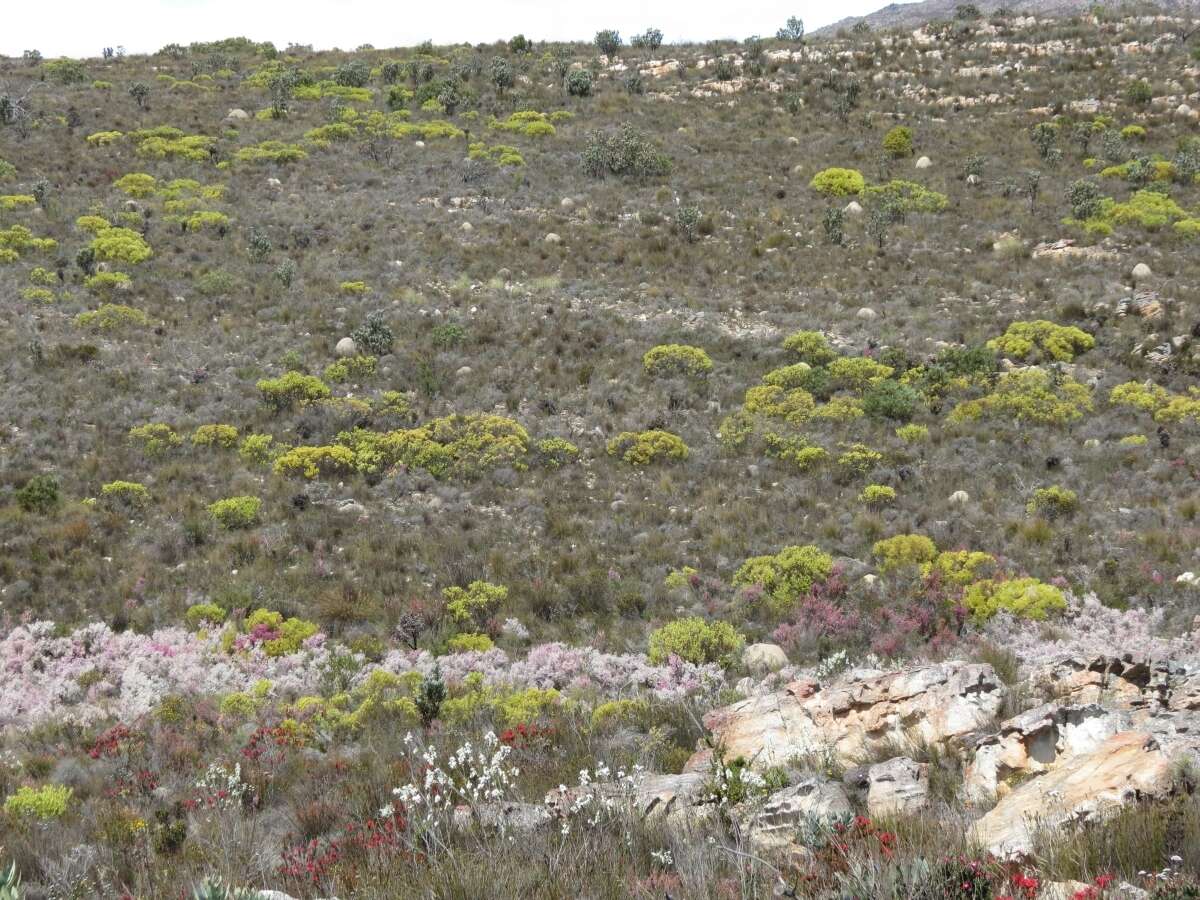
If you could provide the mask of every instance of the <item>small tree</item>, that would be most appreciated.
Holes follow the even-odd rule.
[[[643,48],[655,51],[659,49],[663,42],[663,33],[658,28],[649,28],[644,33],[634,36],[630,41],[631,46],[638,48]]]
[[[1102,195],[1099,187],[1093,182],[1083,179],[1078,179],[1070,185],[1067,192],[1067,198],[1071,208],[1072,217],[1081,221],[1093,218],[1099,211]]]
[[[622,45],[622,40],[619,33],[615,30],[609,29],[599,31],[595,36],[594,41],[595,46],[606,56],[611,57],[618,53]]]
[[[502,57],[494,57],[491,62],[491,80],[497,91],[497,94],[503,96],[504,92],[513,86],[515,79],[507,60]]]
[[[447,695],[446,687],[441,677],[439,664],[435,663],[434,669],[430,675],[422,680],[417,693],[415,704],[424,726],[428,727],[437,719],[442,705]]]
[[[832,206],[826,208],[823,218],[823,226],[827,240],[833,245],[842,246],[844,239],[844,213],[841,208]]]
[[[803,22],[799,17],[791,16],[783,27],[778,30],[776,36],[778,40],[796,43],[802,42],[805,34],[805,27]]]
[[[132,84],[129,89],[129,94],[135,101],[139,108],[145,109],[150,93],[150,89],[148,85],[140,81]]]

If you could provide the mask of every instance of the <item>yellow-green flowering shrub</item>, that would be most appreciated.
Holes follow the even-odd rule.
[[[940,552],[931,562],[923,564],[921,568],[922,576],[928,578],[935,575],[944,582],[959,586],[964,586],[981,578],[985,571],[994,568],[997,560],[989,554],[978,551],[957,550]]]
[[[889,572],[913,568],[918,569],[934,561],[937,556],[937,547],[930,538],[919,534],[902,534],[878,541],[873,545],[872,552],[879,562],[881,571]]]
[[[849,422],[861,418],[865,415],[863,403],[859,398],[844,396],[837,396],[815,408],[812,415],[813,419],[820,419],[837,422]]]
[[[317,377],[290,370],[278,378],[259,380],[256,385],[265,404],[278,412],[297,406],[305,406],[330,397],[332,392],[327,385]]]
[[[698,347],[678,344],[656,345],[643,356],[643,366],[646,374],[655,377],[682,376],[703,377],[711,373],[713,366],[712,360],[704,350]]]
[[[207,161],[211,158],[216,139],[205,135],[189,135],[177,128],[166,126],[161,126],[132,133],[128,136],[136,143],[135,153],[140,156],[152,159],[177,159],[193,161]]]
[[[808,364],[801,362],[774,369],[763,376],[762,380],[765,385],[776,387],[786,390],[791,390],[804,387],[808,382],[813,368]]]
[[[120,272],[100,272],[85,278],[84,283],[87,290],[96,295],[104,297],[110,296],[114,293],[127,290],[132,284],[132,279],[128,274]]]
[[[840,471],[846,475],[853,477],[865,475],[875,468],[883,459],[883,454],[860,443],[854,443],[845,446],[836,461]]]
[[[100,499],[107,508],[114,509],[139,509],[148,505],[151,499],[150,494],[146,487],[139,483],[119,480],[104,484],[101,489]]]
[[[97,233],[89,245],[97,260],[121,262],[131,264],[138,264],[150,258],[154,254],[140,233],[130,229],[118,227],[110,227]]]
[[[821,171],[815,174],[810,183],[810,187],[819,193],[827,196],[840,197],[861,194],[866,187],[866,183],[862,174],[856,170],[844,168],[833,167]]]
[[[1078,354],[1094,348],[1095,342],[1093,337],[1077,327],[1059,325],[1046,320],[1012,322],[1000,337],[988,341],[986,347],[1000,353],[1023,361],[1030,357],[1065,362],[1069,362]]]
[[[268,434],[251,434],[244,437],[238,450],[239,457],[245,462],[252,465],[263,465],[273,462],[275,458],[291,448],[275,444],[273,436]]]
[[[685,460],[689,454],[688,448],[681,438],[674,434],[659,428],[640,432],[622,432],[608,442],[607,453],[611,456],[617,456],[625,462],[635,466],[644,466],[667,460]]]
[[[452,653],[475,652],[486,652],[494,648],[494,643],[488,635],[477,633],[463,633],[452,636],[447,642],[447,650]]]
[[[894,373],[894,369],[867,357],[841,357],[832,361],[828,367],[831,377],[841,386],[860,391],[873,384],[889,377]]]
[[[118,331],[133,327],[146,327],[150,325],[150,318],[142,311],[126,305],[105,303],[96,309],[78,314],[75,318],[75,323],[80,327],[94,331]]]
[[[1078,498],[1076,492],[1057,486],[1036,489],[1026,506],[1026,510],[1029,515],[1038,515],[1050,520],[1070,515],[1078,508]]]
[[[114,181],[114,187],[131,197],[140,198],[146,198],[154,195],[157,189],[157,178],[145,173],[129,173]]]
[[[276,456],[273,465],[273,470],[276,474],[302,477],[314,479],[321,475],[343,475],[352,473],[355,468],[355,454],[350,448],[338,445],[327,445],[323,446],[302,446],[289,449]]]
[[[20,225],[13,225],[6,229],[0,228],[0,263],[9,263],[17,261],[26,251],[41,252],[50,252],[56,249],[58,245],[54,239],[48,238],[35,238],[29,229]]]
[[[344,294],[349,295],[362,295],[368,293],[370,289],[368,285],[363,281],[344,281],[339,284],[339,291]]]
[[[813,366],[823,366],[835,359],[837,355],[830,346],[827,339],[820,331],[798,331],[786,338],[783,344],[784,349],[792,353],[801,361]]]
[[[25,208],[30,208],[36,205],[36,199],[31,195],[0,195],[0,211],[14,211]]]
[[[201,210],[193,213],[185,218],[182,223],[187,231],[194,233],[206,230],[221,231],[227,230],[230,226],[230,218],[225,214],[217,211]]]
[[[470,159],[491,161],[497,165],[507,167],[521,167],[525,165],[525,160],[519,149],[510,145],[500,144],[490,146],[483,142],[472,142],[468,147],[468,155]]]
[[[251,527],[257,523],[262,504],[261,498],[250,496],[236,496],[216,501],[208,506],[208,510],[213,519],[222,527],[231,530],[247,528]]]
[[[869,484],[864,487],[858,497],[859,501],[869,506],[882,506],[890,504],[896,500],[896,490],[889,486],[877,484]]]
[[[336,383],[341,383],[353,380],[360,380],[368,378],[375,374],[377,366],[377,358],[369,355],[358,355],[339,360],[326,367],[322,374],[324,380]]]
[[[682,589],[687,587],[692,583],[692,579],[698,575],[698,570],[693,567],[685,566],[680,569],[673,569],[664,578],[663,582],[664,586],[670,589]]]
[[[733,664],[746,639],[728,623],[719,621],[710,623],[698,617],[691,617],[670,622],[655,630],[649,635],[648,657],[653,664],[664,664],[673,656],[694,664],[717,663],[726,667]]]
[[[983,418],[1011,420],[1041,424],[1062,425],[1080,418],[1093,408],[1090,389],[1067,375],[1056,379],[1052,374],[1042,369],[1029,369],[1001,374],[993,392],[981,398],[962,402],[947,417],[952,424],[973,421]]]
[[[78,228],[93,235],[112,227],[112,223],[100,215],[84,215],[77,218],[75,223]]]
[[[1065,609],[1067,604],[1063,592],[1054,586],[1045,584],[1034,578],[1028,577],[1005,581],[983,580],[970,585],[963,594],[962,603],[977,620],[985,620],[1002,611],[1021,617],[1037,620],[1045,619],[1049,615]]]
[[[1188,395],[1174,395],[1154,416],[1156,421],[1164,423],[1178,423],[1189,419],[1195,422],[1200,422],[1200,389],[1190,386]]]
[[[557,469],[575,460],[580,454],[579,448],[567,440],[558,437],[543,439],[537,442],[536,449],[539,461],[547,468]]]
[[[745,413],[752,415],[760,415],[783,420],[792,425],[799,425],[809,420],[815,411],[816,405],[812,395],[802,388],[787,390],[776,385],[758,385],[748,389],[745,394],[742,408]]]
[[[747,559],[734,575],[733,586],[746,588],[761,587],[763,594],[761,602],[774,615],[781,615],[811,590],[814,584],[828,578],[833,568],[833,557],[813,545],[787,546],[774,555],[764,555]]]
[[[916,443],[927,440],[929,436],[929,430],[927,426],[916,424],[906,424],[895,429],[896,436],[906,443]]]
[[[481,624],[489,617],[504,603],[508,596],[508,587],[481,580],[474,580],[465,589],[454,585],[441,591],[447,611],[455,622],[460,624],[469,623]]]
[[[240,148],[234,155],[234,159],[239,162],[288,164],[306,159],[308,155],[306,151],[298,145],[285,143],[277,140],[267,140],[256,145]]]
[[[49,286],[57,286],[59,282],[59,278],[56,272],[52,271],[40,266],[38,266],[31,270],[28,276],[29,282],[36,285]]]
[[[513,113],[506,119],[502,121],[492,117],[487,125],[489,129],[518,133],[532,137],[547,137],[555,135],[556,130],[546,114],[531,110],[524,110]]]
[[[318,633],[318,626],[312,622],[292,617],[285,620],[280,612],[259,608],[249,615],[244,622],[244,629],[248,634],[260,626],[264,626],[278,633],[278,637],[263,642],[263,648],[267,655],[273,657],[288,655],[298,652],[304,641]]]
[[[825,462],[829,454],[824,448],[810,443],[805,437],[791,435],[787,436],[768,431],[763,434],[763,443],[767,455],[787,462],[800,471],[807,471]]]
[[[124,133],[117,131],[103,131],[90,134],[86,137],[86,141],[89,145],[94,147],[101,146],[108,146],[120,140],[124,137]]]
[[[200,425],[192,435],[192,445],[200,447],[217,447],[225,449],[232,449],[237,444],[239,435],[237,428],[233,425],[217,423]]]
[[[185,615],[185,619],[190,627],[198,628],[205,623],[216,625],[223,623],[227,615],[227,611],[217,604],[208,602],[190,605]]]
[[[913,151],[913,139],[912,130],[905,126],[897,125],[890,129],[885,136],[882,143],[883,151],[893,158],[900,158],[912,155]]]
[[[53,302],[55,298],[53,292],[46,288],[40,287],[28,287],[21,290],[22,299],[30,302],[43,303]]]
[[[949,198],[944,194],[929,189],[915,182],[894,179],[884,184],[867,187],[862,194],[870,201],[883,201],[906,213],[938,213],[943,211],[949,206]]]
[[[22,786],[13,794],[7,797],[4,804],[5,813],[15,818],[34,818],[45,822],[61,818],[67,813],[74,789],[63,785],[49,784],[40,787]]]
[[[417,428],[385,432],[369,431],[361,428],[339,434],[338,441],[353,451],[356,468],[362,473],[378,472],[398,464],[423,469],[438,478],[450,477],[472,479],[504,465],[519,471],[526,469],[530,440],[527,431],[515,420],[491,414],[473,413],[441,417]]]
[[[601,703],[594,708],[591,715],[590,726],[592,731],[597,731],[627,723],[632,723],[644,720],[650,712],[650,704],[644,699],[618,699]]]
[[[182,440],[172,427],[164,423],[148,423],[129,429],[128,436],[130,442],[138,446],[145,455],[152,457],[160,456],[181,444]]]

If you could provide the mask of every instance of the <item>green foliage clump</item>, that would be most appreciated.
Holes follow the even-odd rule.
[[[1068,363],[1078,354],[1094,348],[1094,338],[1077,327],[1059,325],[1046,320],[1012,322],[1000,337],[988,341],[986,345],[991,350],[1021,360],[1031,357]]]
[[[45,514],[53,510],[60,502],[59,483],[54,476],[47,474],[32,476],[21,488],[16,491],[15,497],[20,508],[28,513]]]
[[[447,611],[456,623],[482,625],[507,599],[509,591],[507,587],[476,579],[465,588],[454,586],[446,588],[442,592]]]
[[[783,615],[818,583],[828,578],[833,569],[833,557],[813,545],[788,546],[776,554],[748,558],[733,576],[733,585],[740,587],[761,587],[763,605],[774,615]]]
[[[228,612],[218,604],[210,602],[205,602],[191,605],[186,612],[185,619],[190,627],[197,628],[206,623],[217,625],[225,621]]]
[[[665,664],[672,656],[694,664],[717,663],[725,667],[732,665],[746,640],[727,621],[709,623],[698,617],[691,617],[670,622],[655,630],[649,636],[648,658],[654,664]]]
[[[854,196],[861,195],[866,187],[866,180],[859,171],[851,169],[834,167],[823,170],[815,174],[810,183],[810,187],[822,195],[836,197]]]
[[[486,652],[494,648],[494,643],[488,635],[477,633],[463,633],[452,636],[447,642],[447,650],[453,653],[476,652]]]
[[[1174,395],[1155,415],[1155,420],[1164,423],[1178,423],[1190,419],[1194,422],[1200,422],[1200,389],[1190,386],[1188,395]]]
[[[489,129],[517,133],[532,137],[546,137],[555,135],[556,130],[550,119],[546,114],[532,110],[523,110],[512,113],[506,120],[491,119],[488,125]]]
[[[104,505],[111,509],[125,509],[130,510],[143,508],[150,503],[151,497],[147,488],[141,483],[118,480],[102,485],[100,498]]]
[[[233,425],[218,423],[212,423],[199,426],[192,435],[192,445],[200,447],[217,447],[225,449],[232,449],[237,444],[239,435],[238,429]]]
[[[864,413],[874,419],[889,419],[897,421],[906,421],[914,415],[919,399],[917,392],[911,386],[892,380],[881,380],[869,386],[863,393],[862,408]]]
[[[890,377],[894,373],[895,369],[868,357],[841,357],[832,361],[827,368],[831,376],[840,386],[860,391],[877,382]]]
[[[712,360],[704,350],[698,347],[678,344],[656,345],[643,356],[643,366],[646,374],[655,377],[682,376],[703,377],[711,373],[713,366]]]
[[[798,331],[789,336],[783,343],[783,347],[794,355],[801,361],[811,366],[824,366],[836,359],[837,355],[829,345],[828,341],[822,333],[817,331]]]
[[[937,547],[930,538],[919,534],[902,534],[878,541],[873,546],[872,553],[880,562],[881,571],[888,572],[909,569],[916,569],[933,562],[937,555]]]
[[[748,389],[745,394],[742,408],[745,413],[752,415],[760,415],[783,420],[792,425],[800,425],[812,417],[816,408],[814,399],[809,392],[801,388],[787,390],[775,385],[760,385]]]
[[[564,439],[558,437],[543,439],[537,442],[536,449],[539,461],[547,468],[558,469],[578,458],[580,452],[578,447],[572,443]]]
[[[267,140],[255,145],[240,148],[234,155],[234,159],[238,162],[288,164],[306,159],[308,154],[303,148],[295,144],[289,144],[276,140]]]
[[[865,475],[874,469],[883,459],[883,454],[861,443],[853,443],[844,447],[836,461],[840,471],[844,476],[855,477]]]
[[[7,814],[16,818],[32,818],[45,822],[59,819],[66,815],[73,795],[73,789],[64,785],[49,784],[36,788],[27,785],[19,787],[15,793],[7,797],[4,804],[4,809]]]
[[[355,452],[348,447],[337,445],[326,445],[322,446],[303,446],[290,448],[278,454],[274,459],[273,470],[276,474],[304,477],[310,479],[316,479],[319,475],[348,474],[355,470]]]
[[[263,465],[273,462],[275,458],[288,450],[289,448],[275,444],[273,436],[269,434],[253,434],[245,436],[238,450],[239,457],[245,462],[252,465]]]
[[[203,162],[212,158],[215,138],[203,135],[189,135],[177,128],[166,126],[160,126],[155,128],[138,131],[128,135],[136,144],[135,154],[150,159],[174,159]]]
[[[20,225],[13,225],[6,229],[0,228],[0,264],[16,262],[26,251],[43,252],[49,252],[55,250],[59,244],[52,238],[35,238],[29,229]]]
[[[62,58],[45,62],[43,66],[47,77],[51,80],[61,85],[78,84],[84,83],[87,79],[87,75],[83,65],[82,61],[68,58]]]
[[[149,317],[142,311],[126,305],[105,303],[96,309],[77,314],[74,323],[83,328],[94,331],[118,331],[133,327],[147,327],[150,323]]]
[[[111,272],[100,272],[85,278],[84,285],[88,291],[99,296],[107,297],[116,292],[127,290],[132,284],[132,278],[126,273],[109,271]]]
[[[318,626],[313,622],[292,617],[284,619],[281,613],[263,608],[258,608],[245,619],[244,628],[247,633],[253,632],[258,626],[264,626],[278,635],[263,642],[263,648],[267,655],[273,657],[289,655],[299,651],[304,641],[318,633]]]
[[[978,580],[986,569],[993,568],[996,564],[995,558],[989,554],[979,551],[956,550],[940,552],[934,560],[921,565],[921,575],[926,578],[937,576],[941,581],[958,586],[964,586]]]
[[[962,402],[947,417],[952,424],[973,421],[983,418],[1052,425],[1063,425],[1082,417],[1084,413],[1092,410],[1091,389],[1068,376],[1057,378],[1047,371],[1034,368],[1002,374],[993,391],[981,398]]]
[[[1018,617],[1039,620],[1045,619],[1048,615],[1066,608],[1066,598],[1061,590],[1031,577],[1001,581],[988,579],[971,584],[963,594],[962,603],[977,620],[987,620],[1002,610]]]
[[[767,431],[763,436],[763,440],[767,454],[790,464],[799,471],[805,472],[826,461],[829,454],[824,448],[812,444],[805,438],[798,436],[786,436]]]
[[[893,158],[902,158],[913,154],[913,134],[910,128],[898,125],[889,130],[885,136],[882,143],[883,151]]]
[[[906,443],[918,443],[927,440],[929,436],[929,430],[927,426],[916,424],[908,424],[896,428],[895,432],[896,436]]]
[[[182,440],[172,427],[164,423],[148,423],[129,429],[128,436],[130,442],[136,444],[147,457],[158,457],[181,444]]]
[[[938,213],[943,211],[949,206],[949,200],[946,195],[929,189],[915,182],[896,179],[881,185],[867,187],[862,193],[866,198],[877,201],[902,214],[909,213]]]
[[[121,227],[112,227],[102,230],[94,237],[89,246],[96,260],[121,262],[131,264],[138,264],[150,258],[154,253],[141,234],[133,230]]]
[[[603,177],[607,174],[640,178],[665,175],[671,168],[671,160],[631,125],[626,123],[616,132],[595,131],[589,136],[583,156],[584,172],[593,177]]]
[[[277,378],[259,380],[256,385],[265,404],[278,412],[299,406],[306,406],[331,397],[331,390],[321,379],[295,371],[290,371]]]
[[[113,185],[119,190],[132,197],[141,199],[153,196],[157,190],[157,179],[147,173],[128,173],[115,181]]]
[[[365,379],[374,375],[377,367],[377,357],[362,354],[339,360],[327,366],[323,373],[324,380],[336,383]]]
[[[13,211],[25,208],[31,208],[36,205],[36,199],[33,195],[18,194],[13,195],[0,195],[0,211]]]
[[[1029,515],[1037,515],[1047,519],[1054,519],[1068,516],[1078,508],[1078,498],[1076,492],[1057,486],[1036,489],[1026,506],[1026,510]]]
[[[895,489],[887,485],[875,484],[868,484],[861,491],[858,498],[864,505],[875,507],[888,505],[894,502],[897,496]]]
[[[482,142],[474,142],[469,145],[468,152],[469,158],[477,160],[489,160],[501,166],[520,167],[525,165],[525,160],[518,148],[509,145],[501,144],[489,146]]]
[[[653,429],[639,432],[622,432],[608,442],[607,453],[635,466],[644,466],[667,460],[682,460],[688,457],[689,449],[679,436],[661,429]]]
[[[216,501],[208,506],[208,510],[213,519],[222,527],[231,530],[249,528],[257,523],[262,504],[261,498],[251,496],[236,496]]]
[[[419,427],[388,432],[377,432],[359,429],[340,434],[337,441],[352,450],[356,468],[363,473],[376,472],[397,465],[423,469],[438,478],[448,477],[473,479],[502,466],[524,471],[530,443],[527,431],[514,420],[497,415],[478,413],[441,417]]]

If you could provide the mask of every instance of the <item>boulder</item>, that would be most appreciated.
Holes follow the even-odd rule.
[[[644,775],[626,782],[599,782],[584,787],[564,788],[551,792],[546,796],[544,808],[549,809],[552,814],[560,814],[578,801],[580,797],[589,794],[602,799],[625,797],[637,813],[645,819],[668,819],[680,822],[686,812],[705,803],[704,787],[708,780],[707,772],[660,775],[656,774]]]
[[[919,170],[923,170],[931,168],[933,164],[929,157],[923,156],[916,161],[915,168]]]
[[[853,811],[844,789],[838,783],[814,775],[770,796],[761,804],[748,804],[735,812],[734,819],[737,827],[753,852],[759,855],[789,863],[805,863],[809,852],[797,839],[800,835],[800,826],[810,826],[814,820],[838,820],[851,815]]]
[[[789,660],[782,648],[775,644],[769,643],[756,643],[746,647],[742,655],[742,665],[753,675],[760,678],[772,673],[776,672],[788,665]]]
[[[963,796],[970,802],[980,804],[990,803],[1010,792],[1013,783],[1044,772],[1074,756],[1094,752],[1106,739],[1129,727],[1129,715],[1094,704],[1078,705],[1044,704],[1005,721],[997,732],[976,744],[974,758],[964,774]]]
[[[1152,277],[1152,271],[1148,265],[1144,263],[1138,263],[1132,268],[1131,275],[1134,281],[1140,281]]]
[[[576,205],[575,201],[569,197],[561,199],[560,206],[563,212],[570,213],[575,209]]]
[[[554,818],[553,811],[544,804],[539,804],[516,802],[494,802],[477,804],[473,813],[470,807],[464,805],[456,807],[453,812],[453,824],[460,829],[478,825],[490,830],[509,832],[528,833],[550,824]]]
[[[1172,786],[1172,761],[1152,736],[1140,731],[1126,731],[1112,735],[1091,752],[1072,756],[1039,776],[1020,783],[972,826],[970,836],[998,857],[1011,857],[1030,853],[1037,829],[1058,829],[1070,823],[1096,821],[1132,802],[1166,797]]]
[[[965,491],[960,489],[952,493],[948,498],[948,502],[954,505],[966,505],[969,501],[969,494]]]
[[[250,118],[250,115],[244,110],[240,108],[232,108],[227,113],[225,118],[227,121],[246,120]]]
[[[1001,706],[1006,690],[990,665],[950,661],[884,673],[869,670],[853,671],[825,688],[811,680],[792,682],[780,690],[751,697],[708,713],[703,722],[712,735],[712,744],[722,746],[730,758],[742,756],[757,770],[786,763],[798,755],[821,754],[842,765],[854,765],[871,756],[906,746],[949,746],[988,726]],[[710,751],[702,749],[688,761],[685,771],[704,771],[710,761]]]
[[[556,245],[561,244],[562,240],[561,236],[554,232],[550,232],[545,235],[544,239],[545,243]]]
[[[357,355],[357,345],[353,338],[347,336],[339,340],[335,347],[335,354],[339,357],[345,358]]]
[[[877,312],[869,307],[862,307],[856,311],[856,316],[859,320],[868,321],[874,321],[878,316]]]
[[[856,201],[851,201],[845,206],[843,211],[845,215],[858,216],[863,213],[863,207]]]
[[[912,813],[929,805],[929,764],[918,763],[907,757],[899,757],[870,766],[866,773],[867,789],[866,803],[869,814],[873,817]]]
[[[979,186],[982,182],[982,178],[978,175],[973,173],[968,175],[966,179],[966,184],[970,186]]]

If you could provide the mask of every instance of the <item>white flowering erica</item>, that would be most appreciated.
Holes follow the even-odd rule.
[[[570,788],[562,784],[546,796],[545,803],[558,818],[561,834],[567,837],[575,826],[596,828],[621,821],[636,812],[639,788],[645,776],[645,770],[637,764],[629,771],[619,767],[615,772],[602,762],[593,769],[580,769],[577,786]]]
[[[240,763],[236,764],[231,768],[221,764],[214,763],[209,766],[205,773],[195,784],[197,795],[197,805],[209,809],[224,810],[239,807],[245,794],[249,791],[249,785],[242,781]]]

